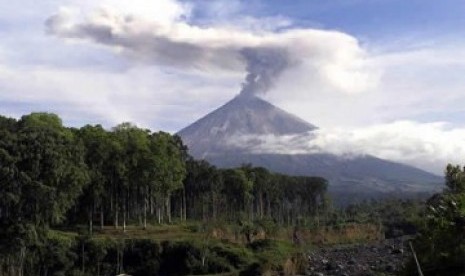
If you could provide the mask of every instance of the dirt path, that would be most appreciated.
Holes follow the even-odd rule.
[[[403,239],[393,239],[369,244],[338,246],[327,248],[321,248],[308,254],[309,267],[308,265],[307,275],[324,276],[334,275],[336,276],[351,275],[398,275],[404,263],[410,257],[410,253],[408,249],[408,243]]]

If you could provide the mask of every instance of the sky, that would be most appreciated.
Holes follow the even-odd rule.
[[[101,124],[109,128],[126,121],[154,130],[164,130],[174,133],[218,107],[242,91],[248,91],[318,126],[318,139],[311,142],[330,152],[340,154],[353,152],[372,155],[409,164],[439,174],[449,162],[463,165],[465,156],[465,7],[465,1],[399,0],[295,0],[291,1],[273,0],[136,0],[132,1],[114,0],[19,0],[0,2],[0,114],[17,118],[36,110],[58,113],[66,125],[79,127],[88,124]],[[299,145],[288,145],[305,152],[307,140],[273,137],[266,140],[266,149],[272,152],[277,144],[300,140]]]

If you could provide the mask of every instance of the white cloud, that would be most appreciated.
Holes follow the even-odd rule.
[[[379,73],[378,82],[365,93],[348,95],[339,93],[329,87],[308,78],[304,70],[290,70],[283,75],[275,90],[266,95],[267,99],[285,109],[323,128],[342,126],[357,127],[376,124],[383,124],[398,120],[410,120],[426,122],[437,121],[448,121],[460,126],[465,126],[465,107],[463,103],[465,99],[465,80],[463,76],[465,69],[463,43],[446,41],[445,42],[426,46],[429,48],[421,48],[405,50],[401,49],[389,52],[372,51],[368,53],[367,62],[367,68]]]
[[[392,123],[352,129],[342,128],[322,129],[298,135],[289,135],[281,136],[267,135],[258,137],[242,136],[232,137],[229,141],[229,145],[242,148],[246,144],[248,149],[258,153],[300,154],[317,153],[329,153],[342,156],[371,155],[381,158],[414,165],[441,175],[446,163],[460,164],[465,161],[465,128],[451,128],[445,123],[421,123],[410,121],[397,121]]]

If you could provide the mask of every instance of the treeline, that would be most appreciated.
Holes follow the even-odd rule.
[[[78,129],[64,127],[61,120],[57,115],[45,113],[33,113],[18,120],[10,118],[0,117],[0,244],[1,263],[16,263],[21,267],[31,250],[31,244],[37,244],[49,227],[63,226],[70,227],[87,223],[89,235],[94,229],[111,225],[124,231],[129,223],[146,229],[148,223],[171,223],[175,220],[220,220],[230,222],[268,218],[279,224],[295,224],[318,213],[324,206],[324,197],[327,184],[325,179],[314,177],[292,177],[270,173],[266,169],[247,166],[235,169],[218,169],[206,162],[192,159],[178,136],[139,128],[129,123],[120,124],[109,131],[99,125],[93,126],[88,125]]]

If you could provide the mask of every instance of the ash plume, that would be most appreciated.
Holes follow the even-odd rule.
[[[176,10],[175,15],[163,20],[146,15],[140,16],[124,9],[116,10],[97,6],[92,8],[92,12],[77,12],[69,8],[61,10],[56,14],[49,17],[45,23],[47,33],[74,42],[89,42],[106,47],[136,62],[163,67],[170,67],[187,72],[205,72],[213,75],[217,73],[230,73],[235,76],[239,73],[245,73],[245,78],[242,84],[241,95],[257,95],[265,93],[272,89],[283,72],[291,68],[297,68],[301,75],[305,75],[306,86],[317,84],[325,85],[334,90],[346,93],[354,93],[371,89],[376,78],[366,65],[365,52],[360,46],[356,38],[342,32],[311,29],[288,29],[280,31],[268,30],[247,30],[232,26],[196,26],[185,19],[183,14]],[[178,1],[165,0],[174,5]]]
[[[285,49],[275,48],[246,48],[239,51],[245,60],[247,65],[246,67],[247,73],[245,81],[242,85],[241,95],[245,95],[250,96],[265,93],[272,88],[276,80],[283,71],[290,66],[291,63],[289,55]]]

